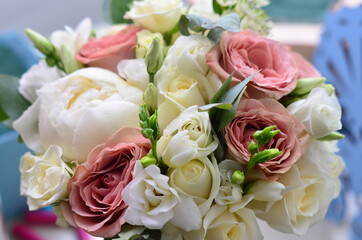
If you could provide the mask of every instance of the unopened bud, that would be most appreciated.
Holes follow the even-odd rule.
[[[304,78],[298,79],[296,88],[289,94],[292,95],[303,95],[309,93],[313,88],[320,87],[326,80],[326,79],[322,77],[318,77],[316,78]]]
[[[251,155],[253,155],[258,152],[258,144],[253,141],[252,141],[249,143],[248,150],[249,151]]]
[[[147,68],[147,71],[149,75],[154,76],[161,67],[163,63],[163,47],[161,41],[158,37],[153,38],[153,39],[149,48],[146,55],[145,60]]]
[[[33,43],[35,47],[36,48],[42,53],[46,56],[51,56],[55,51],[55,49],[51,42],[45,37],[37,32],[30,29],[26,29],[25,33]]]
[[[256,164],[263,163],[268,161],[278,156],[282,153],[279,149],[273,148],[275,149],[267,149],[262,151],[257,154],[252,158],[252,162],[254,162]]]
[[[147,154],[146,156],[141,159],[141,163],[144,168],[148,167],[148,166],[157,164],[157,160],[154,158],[152,154]]]
[[[260,146],[267,143],[276,135],[280,132],[280,130],[276,130],[272,131],[272,130],[277,127],[275,125],[267,127],[260,131],[260,130],[255,132],[253,136],[254,138],[254,139],[258,141],[258,145]]]
[[[75,57],[73,56],[75,55],[66,45],[62,45],[61,48],[60,53],[60,57],[64,66],[64,71],[68,74],[69,74],[79,69],[80,67],[80,63],[76,61]]]
[[[162,45],[164,45],[163,37],[161,33],[155,32],[157,33],[152,33],[151,31],[147,30],[143,30],[137,33],[136,59],[137,58],[145,58],[146,55],[148,50],[149,49],[152,42],[153,38],[157,37],[158,38],[161,40]]]
[[[335,94],[335,89],[333,85],[331,84],[326,84],[321,87],[324,88],[328,95],[331,96]]]
[[[150,114],[154,113],[157,108],[157,104],[158,90],[153,83],[149,83],[148,86],[143,95],[143,99],[145,103]]]
[[[240,185],[240,184],[244,183],[245,177],[245,176],[244,172],[239,171],[241,170],[237,170],[233,172],[231,179],[231,183]]]
[[[153,133],[154,133],[153,129],[149,128],[145,128],[147,129],[143,129],[141,132],[144,137],[149,139],[153,138]]]
[[[346,136],[343,134],[335,131],[333,132],[332,132],[326,136],[321,138],[316,139],[319,141],[330,141],[343,139]]]

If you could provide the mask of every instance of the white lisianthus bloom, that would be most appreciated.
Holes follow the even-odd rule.
[[[65,30],[59,30],[52,33],[50,38],[51,42],[55,47],[59,55],[62,55],[61,52],[62,45],[66,46],[69,50],[75,54],[76,53],[81,49],[83,45],[87,43],[91,35],[92,29],[92,23],[90,18],[84,18],[80,23],[74,31],[70,26],[65,26]]]
[[[160,0],[145,0],[141,1],[134,1],[129,11],[125,14],[124,19],[132,19],[136,23],[149,30],[155,32],[159,32],[163,33],[171,31],[177,24],[182,13],[182,8],[183,4],[181,0],[170,0],[166,1]]]
[[[338,194],[340,190],[340,185],[338,177],[344,167],[343,160],[337,157],[333,152],[329,152],[322,142],[312,141],[309,145],[306,153],[287,173],[283,174],[279,180],[286,188],[282,199],[273,203],[265,213],[256,214],[258,217],[266,221],[272,227],[280,231],[287,233],[293,233],[299,235],[304,234],[309,228],[313,224],[323,219],[328,209],[330,203]]]
[[[206,76],[199,72],[184,70],[169,66],[163,66],[156,75],[155,78],[156,85],[160,91],[159,100],[159,124],[161,129],[163,129],[185,109],[193,105],[202,106],[210,102],[211,99],[220,87],[221,83],[217,76],[213,74],[209,74]]]
[[[44,85],[56,81],[66,75],[56,67],[49,67],[45,61],[46,60],[41,60],[38,64],[34,65],[26,72],[22,75],[19,84],[19,91],[26,99],[32,103],[37,99],[37,95],[36,91]]]
[[[132,85],[137,87],[143,91],[145,91],[148,85],[149,81],[149,76],[147,72],[147,67],[145,63],[145,59],[141,58],[142,59],[128,59],[120,61],[117,67],[119,75]]]
[[[186,36],[182,36],[178,37],[176,41],[168,51],[167,56],[164,61],[164,66],[173,66],[179,69],[183,69],[189,71],[195,71],[206,75],[209,70],[206,60],[206,55],[209,50],[213,47],[213,43],[205,36],[195,34],[195,35]]]
[[[62,159],[62,151],[59,146],[51,145],[43,155],[39,156],[33,155],[29,152],[25,153],[22,157],[20,162],[21,182],[21,195],[26,196],[28,205],[30,211],[36,210],[40,208],[46,207],[64,198],[67,192],[67,185],[70,178],[70,174],[72,171]]]
[[[200,216],[204,216],[209,209],[218,192],[220,184],[220,175],[216,160],[214,156],[210,154],[211,158],[210,160],[208,157],[199,157],[187,162],[185,165],[179,167],[173,168],[169,168],[167,175],[170,177],[169,182],[170,186],[174,188],[178,193],[192,198],[199,208]]]
[[[33,150],[41,153],[51,145],[57,145],[61,147],[63,151],[63,156],[70,161],[76,161],[80,163],[85,161],[90,151],[97,145],[104,142],[106,139],[119,129],[123,127],[139,127],[139,107],[142,103],[142,91],[137,88],[131,86],[117,75],[110,71],[98,68],[84,68],[73,73],[55,82],[46,85],[38,91],[38,98],[35,103],[28,108],[19,119],[14,122],[13,126],[22,137],[27,146]]]
[[[216,14],[213,9],[212,2],[213,1],[207,0],[190,0],[188,1],[191,6],[188,12],[188,13],[206,18],[212,21],[217,21],[219,18],[220,20],[220,15]]]
[[[122,198],[128,206],[124,216],[126,222],[133,225],[141,225],[151,229],[160,229],[168,222],[177,227],[186,231],[195,230],[201,228],[201,216],[196,205],[191,198],[182,195],[169,185],[169,177],[160,173],[160,169],[155,165],[151,165],[146,168],[143,167],[139,160],[137,161],[135,167],[135,174],[134,178],[126,187],[122,192]]]
[[[317,138],[323,137],[327,135],[333,131],[341,129],[342,126],[341,121],[341,109],[340,105],[336,96],[329,96],[326,91],[322,88],[314,88],[310,93],[307,98],[295,102],[289,105],[287,108],[293,115],[295,117],[303,123],[307,131],[312,137]]]
[[[161,156],[163,162],[170,167],[179,167],[185,164],[189,161],[195,158],[208,156],[210,154],[216,149],[218,145],[217,138],[212,133],[212,127],[209,118],[208,112],[199,112],[197,106],[192,106],[184,111],[165,128],[163,132],[163,135],[159,141],[157,148],[158,155]]]
[[[262,240],[263,236],[260,230],[254,213],[251,209],[245,208],[241,208],[235,212],[231,212],[228,206],[222,206],[216,204],[212,206],[204,217],[203,226],[199,231],[192,231],[188,233],[183,233],[185,240],[240,240],[238,239],[247,240]]]

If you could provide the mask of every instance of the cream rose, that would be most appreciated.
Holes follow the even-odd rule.
[[[159,32],[164,33],[172,30],[178,22],[181,16],[182,12],[182,6],[183,4],[181,0],[170,0],[166,1],[158,0],[144,0],[142,1],[134,1],[132,6],[130,10],[126,13],[125,18],[127,19],[131,19],[138,24],[147,29],[154,32]]]
[[[126,187],[122,192],[122,197],[124,201],[128,206],[124,217],[127,223],[134,225],[142,225],[150,229],[161,229],[165,224],[169,222],[173,225],[187,231],[198,229],[201,227],[201,217],[195,203],[188,197],[182,195],[169,185],[169,178],[161,173],[159,168],[155,165],[151,165],[146,168],[143,167],[139,160],[137,161],[135,167],[135,174],[134,178]]]
[[[292,233],[300,235],[304,234],[309,228],[313,224],[323,219],[328,209],[330,203],[338,194],[340,190],[339,176],[344,167],[343,160],[337,157],[334,152],[329,152],[322,142],[311,141],[305,154],[299,162],[289,171],[281,177],[279,181],[287,187],[282,199],[273,203],[265,213],[256,214],[258,217],[266,221],[272,227],[280,231],[287,233]]]
[[[220,174],[217,165],[215,157],[211,154],[211,160],[207,157],[201,157],[190,161],[184,165],[180,167],[173,168],[169,168],[167,175],[170,177],[169,182],[170,186],[174,188],[178,193],[192,198],[197,205],[198,205],[201,216],[204,216],[210,207],[218,192],[220,183]]]
[[[37,95],[36,91],[44,85],[55,81],[59,79],[65,75],[65,74],[56,67],[49,67],[45,61],[46,60],[41,60],[38,64],[34,65],[25,73],[21,77],[19,84],[19,92],[28,100],[32,103],[37,99]]]
[[[72,171],[62,159],[62,151],[59,146],[51,145],[43,155],[40,156],[32,155],[29,151],[22,156],[20,164],[21,180],[21,195],[26,196],[28,205],[30,211],[36,210],[40,208],[46,207],[64,198],[67,193],[67,184],[70,179]]]
[[[22,137],[27,146],[35,151],[42,152],[51,145],[57,145],[61,147],[63,151],[63,156],[69,160],[73,160],[80,163],[85,161],[88,154],[95,146],[103,142],[110,136],[119,129],[123,127],[139,127],[139,118],[138,120],[139,107],[142,102],[142,91],[137,88],[131,86],[117,75],[107,70],[96,68],[86,68],[77,71],[51,84],[46,85],[38,91],[38,100],[24,112],[22,116],[13,123],[14,127]]]
[[[207,112],[199,112],[197,106],[192,106],[185,110],[166,127],[163,132],[163,135],[159,141],[157,148],[158,155],[162,157],[163,162],[170,167],[179,167],[185,164],[194,158],[201,157],[205,157],[212,153],[218,146],[217,138],[213,135],[210,120]]]
[[[169,66],[164,66],[155,76],[156,85],[160,91],[159,100],[159,124],[161,129],[163,129],[184,110],[189,107],[194,105],[201,106],[208,104],[210,100],[214,95],[220,86],[221,83],[215,74],[210,74],[206,76],[199,72],[195,71],[188,71]]]
[[[204,218],[203,227],[200,231],[196,232],[192,232],[188,234],[184,234],[188,237],[185,239],[200,240],[198,239],[211,240],[262,240],[263,238],[262,234],[260,230],[253,211],[247,208],[242,208],[232,213],[227,206],[213,205],[207,213]],[[193,234],[196,237],[192,237]]]
[[[195,71],[206,75],[209,70],[209,68],[206,62],[206,55],[208,51],[212,48],[213,44],[207,37],[200,35],[196,35],[184,36],[179,36],[175,42],[169,50],[163,64],[166,66],[173,66],[179,69],[190,71]]]
[[[293,115],[295,117],[303,123],[307,131],[312,137],[317,138],[323,137],[327,135],[333,131],[341,129],[342,126],[341,121],[341,109],[340,105],[336,96],[329,96],[326,91],[322,88],[314,88],[310,93],[306,99],[300,100],[290,104],[287,108]]]

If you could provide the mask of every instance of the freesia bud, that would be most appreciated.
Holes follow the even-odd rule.
[[[319,141],[330,141],[343,139],[345,136],[345,135],[335,131],[333,132],[332,132],[326,136],[321,138],[316,139]]]
[[[282,153],[279,149],[273,148],[275,149],[268,149],[264,150],[261,152],[259,152],[256,156],[252,158],[252,161],[256,163],[256,164],[261,163],[267,162],[268,161],[278,156]]]
[[[259,147],[260,146],[267,143],[276,135],[280,132],[280,130],[276,130],[272,131],[272,130],[277,127],[275,125],[267,127],[260,131],[256,131],[253,136],[255,140],[259,141],[258,142]]]
[[[65,72],[69,74],[79,69],[80,67],[80,63],[77,62],[74,56],[74,53],[65,45],[61,45],[60,54],[64,67]]]
[[[55,50],[55,48],[52,44],[47,38],[33,30],[28,28],[25,32],[26,34],[33,43],[36,48],[42,53],[46,56],[50,56],[54,54]]]
[[[233,172],[231,179],[231,183],[240,185],[241,184],[243,183],[245,179],[245,175],[244,172],[239,171],[241,170],[237,170]]]
[[[333,85],[331,84],[326,84],[321,87],[324,88],[328,95],[331,96],[334,94],[335,94],[335,89]]]
[[[258,152],[258,144],[253,141],[252,141],[249,143],[248,150],[250,153],[252,155]]]
[[[157,37],[158,38],[161,40],[162,46],[164,43],[163,38],[161,33],[158,32],[154,33],[148,30],[143,30],[137,33],[136,59],[137,58],[145,58],[146,55],[151,44],[153,39]]]
[[[158,162],[157,161],[153,156],[152,154],[148,154],[142,158],[141,161],[142,166],[145,168],[151,165],[154,165]]]

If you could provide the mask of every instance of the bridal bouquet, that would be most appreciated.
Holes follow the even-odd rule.
[[[61,225],[70,225],[84,230],[95,236],[117,239],[263,239],[262,232],[256,218],[266,221],[271,227],[285,233],[304,234],[311,225],[323,219],[330,203],[340,192],[339,176],[344,168],[343,160],[337,154],[337,140],[344,137],[337,130],[341,129],[341,109],[333,88],[307,60],[284,45],[266,37],[271,25],[261,8],[266,1],[231,0],[195,1],[186,8],[180,0],[106,0],[104,10],[114,25],[107,27],[93,28],[90,19],[84,19],[75,30],[69,27],[55,32],[48,38],[30,29],[25,32],[43,56],[39,63],[31,68],[19,79],[9,76],[1,76],[0,118],[19,132],[19,138],[33,151],[24,154],[20,161],[21,183],[21,194],[27,197],[29,209],[34,210],[52,205]]]

